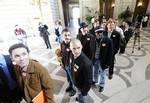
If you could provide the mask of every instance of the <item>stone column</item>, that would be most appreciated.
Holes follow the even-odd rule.
[[[114,19],[118,19],[118,15],[121,13],[122,7],[122,0],[115,0],[115,4],[113,16]]]
[[[62,0],[58,0],[58,4],[59,8],[60,18],[62,22],[62,26],[65,27],[65,26],[64,23],[65,25],[64,20],[63,9],[62,4]]]

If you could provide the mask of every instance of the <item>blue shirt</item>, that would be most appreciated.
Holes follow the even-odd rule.
[[[16,83],[12,78],[9,71],[4,57],[2,56],[4,55],[0,55],[0,66],[2,69],[7,78],[9,87],[12,89],[14,89],[16,87]]]

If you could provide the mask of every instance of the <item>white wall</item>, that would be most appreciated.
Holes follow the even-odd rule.
[[[39,35],[38,28],[38,22],[41,21],[42,21],[41,18],[39,9],[37,5],[31,5],[29,1],[32,1],[30,0],[0,0],[0,14],[1,12],[0,21],[0,41],[3,41],[15,38],[14,34],[15,24],[17,24],[21,27],[26,30],[27,34],[30,36],[35,35]],[[48,1],[47,4],[43,4],[42,2],[42,9],[43,13],[44,21],[49,27],[49,31],[52,32],[54,32],[54,22],[56,19],[60,19],[60,18],[57,0],[46,0]]]

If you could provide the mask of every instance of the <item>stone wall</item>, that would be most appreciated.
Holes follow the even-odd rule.
[[[86,9],[85,8],[86,6],[89,7],[89,8],[94,10],[95,11],[99,11],[99,0],[79,0],[80,11],[80,15],[81,19],[80,17],[82,23],[82,21],[85,21]]]

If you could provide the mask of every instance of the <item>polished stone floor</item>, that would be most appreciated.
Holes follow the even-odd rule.
[[[134,53],[130,53],[132,52],[133,43],[134,41],[134,37],[131,38],[128,45],[125,53],[123,54],[117,54],[116,59],[114,75],[112,81],[107,78],[106,79],[106,84],[103,92],[102,93],[98,92],[98,84],[97,84],[91,88],[88,95],[89,103],[150,103],[150,90],[149,85],[150,87],[150,30],[149,28],[145,28],[141,30],[141,50],[138,50],[138,47],[136,42]],[[56,54],[55,56],[54,52],[59,46],[59,45],[55,40],[55,35],[51,33],[50,38],[52,46],[53,49],[46,49],[42,38],[40,37],[29,37],[28,41],[28,45],[31,51],[30,54],[31,58],[37,59],[37,60],[45,66],[48,70],[54,81],[55,93],[55,103],[77,103],[75,100],[76,95],[72,97],[69,97],[69,94],[65,92],[65,90],[68,85],[66,79],[66,77],[64,71],[60,68],[59,64],[56,59]],[[18,41],[14,40],[10,42],[7,42],[1,43],[0,48],[1,46],[1,52],[7,54],[7,50],[9,46]],[[73,29],[70,29],[75,33],[74,36],[78,32]]]

